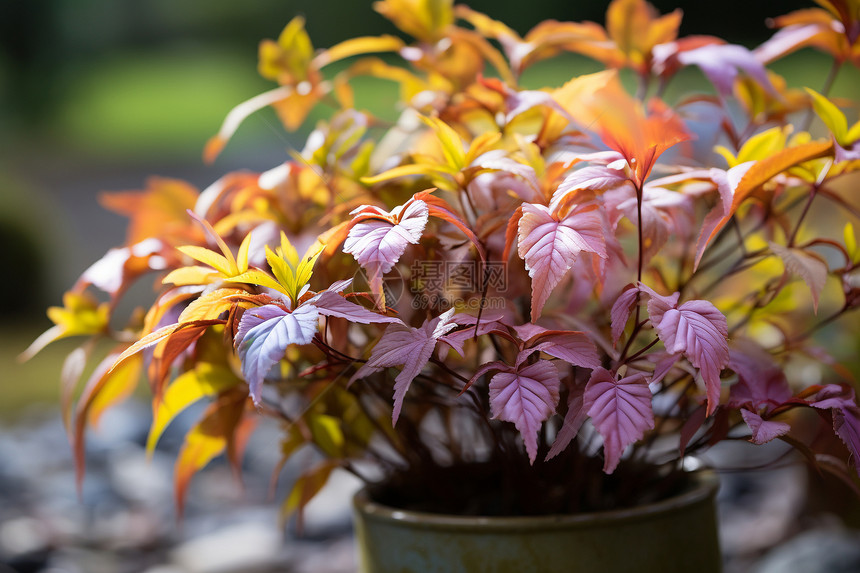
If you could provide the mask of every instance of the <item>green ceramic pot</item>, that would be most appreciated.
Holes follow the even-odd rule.
[[[360,573],[609,573],[624,572],[647,573],[720,573],[721,559],[718,543],[715,500],[719,480],[712,471],[694,473],[691,488],[674,497],[634,508],[586,514],[527,517],[462,517],[407,511],[381,505],[370,500],[364,489],[353,498]]]

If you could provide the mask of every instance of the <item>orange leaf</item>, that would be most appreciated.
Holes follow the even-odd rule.
[[[619,83],[615,82],[595,93],[589,106],[593,115],[597,130],[606,145],[622,154],[631,166],[634,174],[634,184],[641,187],[660,155],[674,145],[690,139],[683,122],[675,112],[658,99],[651,100],[647,113],[640,101],[633,98],[622,89]]]
[[[826,142],[811,142],[787,148],[775,153],[753,165],[745,174],[736,188],[731,208],[731,215],[735,212],[739,205],[763,185],[777,175],[793,167],[808,161],[826,156],[832,153],[833,147],[832,141]]]
[[[187,488],[193,476],[213,459],[229,448],[234,447],[236,432],[242,418],[248,393],[234,390],[223,394],[207,408],[199,422],[188,432],[176,462],[174,473],[174,487],[177,512],[181,516],[183,510]]]
[[[85,387],[77,406],[72,443],[76,469],[76,480],[79,492],[82,486],[85,468],[85,430],[88,423],[95,426],[98,422],[101,415],[108,407],[121,401],[130,395],[136,385],[143,367],[143,357],[139,355],[117,367],[113,366],[117,357],[117,353],[111,353],[99,364]]]
[[[330,460],[326,460],[299,477],[294,484],[292,489],[284,503],[281,512],[283,517],[287,517],[299,510],[299,516],[298,527],[301,528],[301,511],[326,484],[332,472],[338,465],[336,461]]]
[[[156,177],[152,177],[147,180],[147,188],[143,191],[104,193],[98,199],[103,206],[115,212],[130,218],[127,236],[127,244],[135,244],[147,238],[154,237],[170,242],[171,237],[177,240],[200,236],[187,225],[187,210],[194,208],[199,194],[197,189],[188,183],[180,180]]]

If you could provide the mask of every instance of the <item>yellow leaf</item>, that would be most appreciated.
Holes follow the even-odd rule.
[[[811,96],[813,107],[816,113],[823,121],[835,138],[838,143],[843,146],[849,143],[846,136],[848,131],[847,122],[844,114],[840,111],[838,107],[825,97],[817,92],[809,88],[805,88],[806,92]]]
[[[359,180],[366,185],[372,185],[400,177],[419,175],[429,177],[433,177],[441,173],[451,173],[451,171],[446,169],[444,170],[439,166],[421,163],[401,165],[388,170],[380,174],[369,177],[363,177]]]
[[[63,296],[64,307],[50,307],[47,311],[49,318],[57,325],[63,328],[63,336],[84,335],[90,335],[100,333],[106,328],[109,321],[109,303],[100,304],[93,298],[85,294],[68,291]]]
[[[304,474],[297,479],[292,488],[282,507],[281,514],[285,518],[291,515],[296,511],[304,508],[319,491],[324,487],[328,480],[332,471],[337,467],[337,463],[328,459]]]
[[[85,414],[88,423],[91,427],[96,427],[101,416],[106,409],[122,401],[130,396],[136,387],[143,367],[143,355],[138,355],[118,367],[106,373],[98,385],[98,390],[93,393],[89,401],[84,403],[84,408],[79,410],[78,416]]]
[[[287,262],[266,246],[265,250],[267,260],[277,281],[281,284],[281,289],[295,301],[296,296],[296,282],[293,270]]]
[[[298,263],[298,253],[294,246],[292,245],[287,235],[281,230],[280,243],[281,252],[278,254],[285,259],[292,269],[295,269]]]
[[[236,263],[237,269],[237,274],[240,274],[248,270],[249,264],[249,252],[251,241],[252,233],[249,232],[243,240],[240,246]]]
[[[424,116],[420,116],[423,122],[433,129],[441,146],[444,156],[449,168],[455,172],[460,170],[466,166],[466,155],[460,135],[451,127],[448,124],[437,118]]]
[[[188,256],[219,271],[222,275],[229,276],[237,274],[239,272],[234,272],[229,261],[222,255],[203,247],[191,245],[176,247],[179,251]]]
[[[606,21],[607,32],[618,48],[628,59],[629,63],[639,69],[646,63],[646,59],[655,45],[671,42],[676,39],[682,14],[679,9],[669,14],[659,17],[654,7],[644,0],[613,0],[607,10]]]
[[[325,50],[315,58],[314,62],[317,67],[321,67],[342,59],[357,55],[378,52],[395,52],[404,47],[404,43],[401,39],[394,36],[386,35],[375,37],[360,37],[348,39]]]
[[[223,395],[208,407],[201,420],[187,434],[175,465],[174,480],[176,503],[179,513],[183,509],[186,490],[194,474],[204,467],[213,459],[230,447],[237,426],[241,419],[247,397],[241,393],[233,391]]]
[[[852,144],[858,140],[860,140],[860,120],[847,131],[845,138],[848,145]]]
[[[846,250],[852,263],[855,262],[857,258],[858,252],[856,236],[854,230],[852,223],[848,222],[843,229],[843,233]]]
[[[318,240],[309,247],[297,266],[296,271],[296,278],[297,288],[300,289],[309,282],[312,275],[314,266],[317,260],[323,251],[325,245]]]
[[[446,28],[453,23],[453,0],[383,0],[374,2],[373,8],[378,12],[390,20],[401,30],[419,40],[434,43],[444,35]]]
[[[502,133],[498,132],[488,132],[477,136],[473,141],[465,157],[464,164],[469,165],[478,157],[490,150],[502,139]]]
[[[307,416],[307,420],[313,441],[322,451],[326,455],[333,458],[340,457],[345,440],[343,432],[340,425],[340,420],[333,416],[321,414]]]
[[[147,454],[151,455],[159,439],[168,425],[183,411],[192,404],[205,397],[210,397],[229,389],[239,384],[240,380],[229,368],[204,362],[198,362],[193,370],[185,372],[176,378],[167,388],[159,405],[154,409],[153,420],[147,440]]]
[[[146,348],[155,344],[168,337],[184,325],[178,323],[165,326],[155,331],[148,334],[137,341],[131,346],[120,354],[114,363],[112,368],[116,368],[129,357]]]
[[[50,343],[66,337],[82,335],[95,335],[105,331],[108,326],[110,315],[110,305],[106,303],[99,304],[96,300],[85,294],[68,291],[63,296],[64,307],[50,307],[47,311],[48,317],[56,324],[43,333],[18,357],[18,361],[27,361]]]
[[[277,290],[285,294],[289,293],[285,290],[284,286],[262,271],[255,269],[251,269],[245,272],[227,279],[229,282],[258,285]]]
[[[218,277],[218,273],[214,272],[212,268],[200,266],[189,266],[176,269],[172,271],[162,280],[162,284],[172,284],[177,286],[198,285],[203,285],[211,283]]]
[[[248,293],[242,289],[230,288],[221,288],[205,294],[191,302],[182,312],[179,317],[177,322],[182,323],[198,320],[210,320],[218,318],[219,315],[230,308],[234,304],[235,300],[231,298],[237,295],[244,295]]]
[[[313,56],[313,47],[305,28],[305,21],[303,17],[297,16],[286,25],[276,42],[265,40],[260,44],[259,52],[258,71],[262,77],[276,81],[282,85],[289,84],[294,85],[307,79],[309,74],[309,65]]]
[[[753,160],[762,160],[770,157],[785,148],[788,134],[791,128],[789,127],[774,127],[751,137],[744,143],[738,153],[735,165]],[[734,167],[731,163],[728,167]]]

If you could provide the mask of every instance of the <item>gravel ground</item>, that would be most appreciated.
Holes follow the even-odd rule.
[[[64,428],[53,411],[27,417],[0,432],[0,573],[347,573],[355,570],[349,499],[359,485],[347,474],[337,474],[325,492],[308,507],[303,535],[297,535],[293,523],[279,524],[278,507],[268,494],[270,476],[277,462],[279,431],[275,423],[262,423],[252,439],[246,458],[241,487],[225,464],[215,463],[193,478],[185,518],[177,521],[172,498],[171,468],[183,433],[199,412],[186,412],[171,426],[150,462],[143,448],[150,417],[145,404],[130,402],[109,411],[102,422],[103,433],[91,432],[87,450],[87,472],[80,497],[76,492],[72,460]],[[804,521],[798,514],[805,488],[805,469],[796,465],[769,472],[723,474],[719,505],[726,572],[786,573],[847,572],[860,570],[860,536],[842,528],[836,519],[823,516]],[[300,468],[289,464],[284,470],[274,499],[281,499]],[[742,454],[726,450],[713,455],[742,462]]]

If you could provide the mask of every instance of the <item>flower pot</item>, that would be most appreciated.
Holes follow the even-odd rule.
[[[366,573],[510,573],[651,572],[669,573],[676,572],[717,573],[722,569],[718,542],[715,503],[718,481],[713,471],[693,473],[690,486],[678,495],[658,502],[632,508],[586,514],[525,517],[467,517],[400,510],[373,502],[365,489],[354,497],[354,513],[359,556],[359,572]]]

